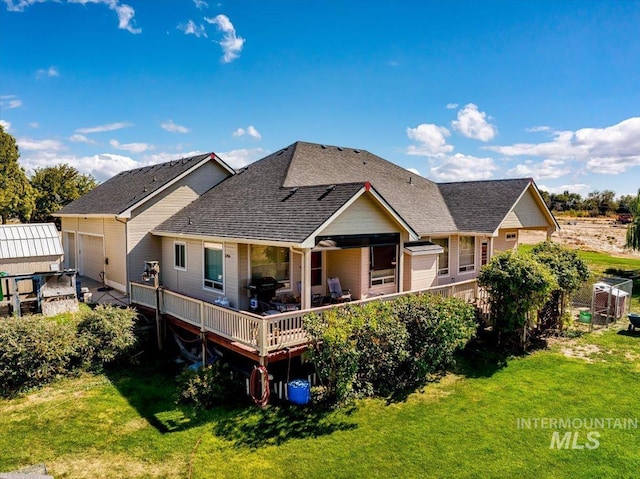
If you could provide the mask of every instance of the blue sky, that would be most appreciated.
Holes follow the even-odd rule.
[[[22,165],[28,170],[65,162],[103,181],[119,171],[201,152],[214,151],[234,167],[241,167],[298,140],[365,149],[438,182],[533,176],[539,187],[552,192],[572,191],[583,195],[596,190],[613,190],[618,194],[635,194],[640,186],[640,2],[636,1],[384,1],[328,1],[76,0],[1,0],[0,5],[0,121],[19,142]]]

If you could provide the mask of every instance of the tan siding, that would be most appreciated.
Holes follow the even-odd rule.
[[[517,249],[516,248],[518,244],[517,235],[515,240],[506,241],[506,233],[514,233],[518,234],[518,230],[512,229],[500,229],[497,237],[494,239],[493,244],[494,252],[498,252]]]
[[[224,271],[225,293],[232,307],[236,307],[239,303],[239,281],[238,258],[238,245],[235,243],[225,243],[224,247],[225,269]]]
[[[79,274],[100,282],[101,280],[100,274],[104,271],[104,241],[102,235],[78,234],[78,242]]]
[[[104,245],[105,257],[109,262],[104,266],[107,280],[107,284],[120,290],[127,291],[126,258],[123,252],[125,248],[125,225],[115,219],[105,218],[103,226],[104,232]]]
[[[547,221],[530,188],[518,202],[513,209],[505,218],[501,226],[503,228],[517,228],[540,227],[546,227],[550,225]]]
[[[352,294],[354,299],[362,297],[363,291],[361,280],[362,272],[362,252],[367,249],[355,248],[350,249],[331,251],[326,251],[327,261],[327,278],[332,277],[339,277],[342,289],[351,289]],[[368,268],[368,264],[364,267]]]
[[[318,234],[324,235],[353,234],[366,234],[400,232],[400,228],[397,224],[368,193],[360,197],[352,204],[338,217]]]
[[[0,260],[0,271],[5,272],[10,275],[30,274],[38,272],[47,272],[51,271],[51,264],[56,264],[60,265],[61,260],[61,256],[48,256],[46,257],[39,257],[37,261],[32,261],[28,258],[20,258]]]
[[[103,224],[103,218],[78,218],[78,231],[82,233],[86,233],[96,235],[104,235]]]
[[[404,287],[407,291],[427,288],[436,285],[437,270],[436,266],[437,262],[437,255],[418,255],[410,256],[405,254]]]

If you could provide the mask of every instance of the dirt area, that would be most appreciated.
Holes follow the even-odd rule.
[[[578,218],[562,217],[557,219],[561,229],[552,235],[553,240],[568,246],[590,251],[604,252],[613,255],[634,258],[640,258],[640,251],[633,252],[624,248],[626,235],[626,225],[617,224],[614,218]],[[522,231],[519,238],[521,243],[532,244],[542,241],[546,238],[546,233],[533,231]]]

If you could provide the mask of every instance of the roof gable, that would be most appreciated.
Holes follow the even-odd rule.
[[[61,209],[55,216],[76,215],[119,215],[132,209],[147,201],[190,172],[208,161],[215,161],[232,175],[234,171],[213,153],[207,153],[190,157],[121,172],[98,186],[88,193]]]
[[[63,255],[62,245],[58,231],[53,223],[48,223],[44,224],[32,224],[0,225],[0,260],[34,257],[59,256]]]

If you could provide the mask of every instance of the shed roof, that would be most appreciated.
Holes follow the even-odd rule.
[[[63,255],[63,249],[58,231],[53,223],[47,223],[43,224],[32,224],[0,225],[0,259],[4,260],[21,258],[34,257],[58,256]]]
[[[109,179],[78,199],[67,205],[55,214],[56,216],[73,215],[118,215],[145,201],[190,170],[195,168],[211,159],[215,160],[231,173],[235,172],[212,152],[135,169],[124,171]]]

